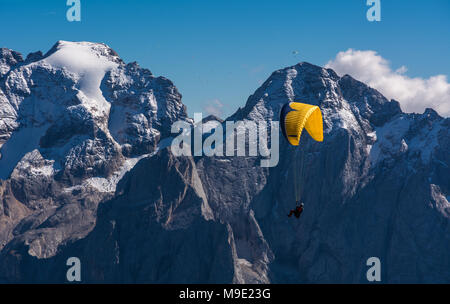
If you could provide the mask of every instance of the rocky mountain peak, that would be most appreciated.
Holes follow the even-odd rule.
[[[23,58],[21,54],[15,51],[11,50],[7,48],[0,48],[0,78],[7,74],[11,68],[13,66],[21,62],[23,62]]]
[[[63,52],[65,57],[66,62],[75,61],[82,59],[88,59],[79,57],[87,53],[96,57],[99,59],[105,59],[112,62],[117,63],[123,63],[123,60],[119,56],[112,48],[107,45],[103,43],[85,42],[87,41],[77,42],[58,40],[52,47],[43,57],[49,57],[59,52]]]
[[[340,77],[331,69],[324,68],[305,62],[301,62],[296,65],[275,71],[254,94],[249,97],[245,106],[237,111],[230,119],[278,120],[279,112],[281,108],[285,103],[293,101],[317,105],[322,109],[327,132],[340,127],[349,128],[356,128],[354,132],[359,132],[362,127],[368,134],[374,127],[382,125],[396,115],[400,114],[401,110],[398,101],[390,101],[377,91],[347,75]]]

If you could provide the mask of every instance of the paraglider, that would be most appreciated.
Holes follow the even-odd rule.
[[[319,107],[313,105],[297,102],[289,102],[282,107],[280,114],[280,124],[283,135],[291,146],[300,146],[300,139],[303,131],[305,128],[308,133],[315,141],[322,142],[323,140],[323,126],[322,115]],[[297,157],[294,157],[294,163],[292,167],[294,172],[294,185],[296,200],[298,204],[295,209],[291,210],[288,216],[291,217],[293,213],[297,219],[299,218],[304,209],[304,205],[300,199],[300,189],[298,175]],[[300,171],[302,176],[301,181],[304,182],[304,170],[303,166],[304,152],[305,148],[301,146],[301,169]]]
[[[298,206],[296,206],[296,208],[292,210],[290,210],[290,214],[289,212],[288,217],[290,217],[294,214],[296,218],[299,218],[301,214],[302,213],[304,208],[304,204],[302,203]]]

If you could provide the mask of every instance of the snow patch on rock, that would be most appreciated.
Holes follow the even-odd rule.
[[[87,109],[92,113],[101,116],[109,114],[110,105],[105,99],[100,89],[101,82],[106,72],[118,66],[118,63],[111,60],[111,57],[107,57],[104,51],[107,47],[102,45],[88,42],[77,42],[59,41],[56,47],[56,51],[42,61],[49,63],[53,67],[64,69],[73,74],[78,75],[77,80],[80,92],[78,96]]]
[[[405,116],[401,116],[396,119],[383,125],[382,127],[376,128],[374,132],[376,137],[376,141],[370,151],[370,158],[372,166],[378,163],[384,159],[388,157],[396,155],[396,154],[405,152],[407,146],[404,138],[410,126],[410,120]]]

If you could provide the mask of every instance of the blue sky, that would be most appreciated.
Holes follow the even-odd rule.
[[[406,65],[408,77],[428,77],[439,74],[450,75],[450,0],[419,1],[415,0],[381,0],[381,22],[368,22],[366,18],[366,0],[316,0],[312,1],[218,0],[113,1],[81,0],[81,22],[67,22],[66,17],[66,0],[40,1],[0,0],[0,46],[10,48],[25,54],[38,50],[45,52],[58,40],[103,42],[115,49],[126,62],[135,61],[155,74],[167,77],[173,81],[180,91],[191,115],[196,111],[201,111],[209,104],[223,104],[223,116],[227,116],[246,103],[247,99],[274,70],[306,61],[323,66],[339,52],[352,48],[358,50],[373,50],[391,63],[393,70]]]

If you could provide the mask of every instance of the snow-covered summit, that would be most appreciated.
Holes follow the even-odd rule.
[[[185,106],[181,102],[181,95],[170,80],[152,75],[150,71],[142,68],[135,62],[126,64],[110,46],[100,43],[59,41],[44,55],[39,52],[30,54],[25,61],[19,53],[6,49],[1,49],[0,66],[3,77],[0,78],[0,146],[0,178],[5,179],[9,177],[14,168],[27,153],[36,150],[46,159],[53,161],[55,175],[74,183],[76,178],[93,177],[107,177],[123,163],[122,157],[136,157],[154,151],[160,139],[169,135],[171,122],[180,119],[187,119]]]
[[[113,62],[119,64],[124,63],[123,61],[115,51],[107,45],[103,43],[85,42],[87,41],[77,42],[73,42],[69,41],[59,40],[52,47],[52,48],[43,56],[47,58],[57,55],[64,64],[71,65],[77,61],[82,64],[94,63],[95,60],[100,60]],[[80,62],[82,61],[86,61],[87,58],[89,62]]]
[[[44,59],[31,64],[48,64],[54,68],[59,68],[72,75],[76,81],[76,86],[79,91],[77,96],[87,110],[95,115],[108,115],[110,106],[103,96],[100,87],[101,82],[104,77],[106,72],[110,71],[123,63],[116,53],[106,45],[102,44],[87,42],[78,42],[58,41],[55,45],[46,55]]]

